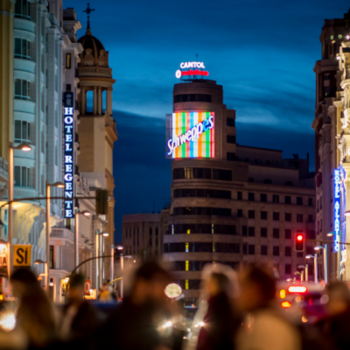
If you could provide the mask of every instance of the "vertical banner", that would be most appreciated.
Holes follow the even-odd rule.
[[[64,95],[64,180],[65,184],[64,197],[65,197],[64,204],[64,218],[74,218],[73,203],[73,191],[74,169],[73,155],[74,143],[74,101],[74,97],[72,92],[65,92]]]
[[[338,252],[339,250],[339,246],[341,230],[340,215],[341,208],[340,201],[340,183],[341,179],[340,174],[340,170],[338,169],[334,169],[333,177],[334,185],[334,203],[333,201],[334,209],[334,244],[333,248],[334,252]]]

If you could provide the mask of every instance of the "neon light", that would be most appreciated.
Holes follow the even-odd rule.
[[[204,63],[202,62],[183,62],[180,64],[180,68],[182,69],[191,68],[200,68],[205,69]]]
[[[73,207],[73,182],[74,178],[73,169],[74,165],[73,158],[73,144],[74,122],[73,93],[69,92],[64,94],[64,141],[65,145],[64,150],[64,173],[65,191],[64,198],[65,196],[64,206],[65,210],[64,217],[67,218],[74,218]]]
[[[188,71],[183,71],[181,72],[181,76],[193,76],[197,75],[202,76],[209,76],[209,72],[207,71],[201,71],[197,69],[195,70],[191,70],[191,69]]]
[[[291,293],[305,293],[307,289],[305,286],[291,286],[288,288],[288,292]]]
[[[341,209],[340,202],[340,170],[338,169],[334,169],[333,177],[334,185],[334,223],[334,244],[333,248],[334,252],[338,252],[339,250],[340,234],[341,234],[340,225],[340,207]]]
[[[177,112],[172,114],[171,125],[171,134],[169,136],[167,143],[168,150],[167,155],[172,158],[210,158],[215,157],[215,144],[214,140],[215,136],[215,112]]]

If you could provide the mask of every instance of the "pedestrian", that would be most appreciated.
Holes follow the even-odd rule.
[[[210,267],[211,271],[203,282],[204,288],[203,293],[207,303],[207,310],[202,321],[198,322],[197,318],[195,327],[200,326],[196,350],[230,350],[234,349],[234,338],[241,321],[241,319],[236,312],[232,297],[237,295],[231,291],[238,286],[230,279],[230,275],[235,277],[234,272],[230,267],[216,264],[214,268]]]
[[[166,286],[171,280],[171,275],[156,262],[147,262],[137,269],[132,282],[130,290],[126,292],[125,298],[103,326],[96,336],[96,346],[100,348],[113,346],[119,350],[162,350],[169,349],[169,347],[161,336],[158,330],[165,319],[165,306],[167,302],[167,298],[164,292]]]
[[[246,313],[243,321],[243,325],[238,332],[236,340],[237,350],[301,350],[301,337],[296,327],[290,323],[280,311],[275,307],[275,296],[276,292],[275,279],[269,274],[261,268],[254,267],[241,273],[239,281],[240,283],[240,293],[237,299],[237,305],[241,311]]]
[[[74,274],[69,281],[68,302],[63,308],[59,330],[61,339],[67,341],[76,341],[91,336],[99,325],[99,316],[97,311],[93,305],[84,299],[84,291],[85,277],[80,274]]]
[[[329,349],[340,350],[350,349],[350,339],[348,327],[350,323],[350,291],[346,284],[338,281],[339,282],[333,282],[326,287],[326,291],[328,296],[328,300],[326,307],[328,316],[322,320],[319,321],[317,325],[320,330],[323,337],[323,341]]]
[[[32,271],[28,269],[17,269],[12,275],[10,280],[13,290],[13,295],[19,299],[19,305],[16,317],[16,328],[23,330],[26,336],[29,348],[35,349],[48,347],[50,345],[56,340],[56,329],[55,314],[53,306],[48,297],[41,287],[36,277]]]

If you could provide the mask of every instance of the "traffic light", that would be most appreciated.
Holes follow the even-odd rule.
[[[105,215],[109,214],[108,213],[108,190],[98,189],[96,189],[96,214]]]
[[[303,233],[297,232],[295,235],[294,246],[295,244],[295,251],[298,252],[303,252],[305,249],[305,234]]]

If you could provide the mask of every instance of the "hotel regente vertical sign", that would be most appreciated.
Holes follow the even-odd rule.
[[[334,169],[333,177],[334,185],[334,223],[333,221],[334,227],[334,244],[333,248],[334,252],[338,252],[339,250],[339,244],[341,231],[340,227],[341,227],[340,217],[341,206],[341,202],[340,201],[341,197],[340,195],[341,191],[340,187],[341,179],[340,169]]]
[[[65,185],[64,196],[65,197],[64,204],[64,218],[74,218],[73,193],[74,167],[73,157],[74,141],[73,135],[74,133],[74,96],[72,92],[65,92],[64,95],[64,181]]]

